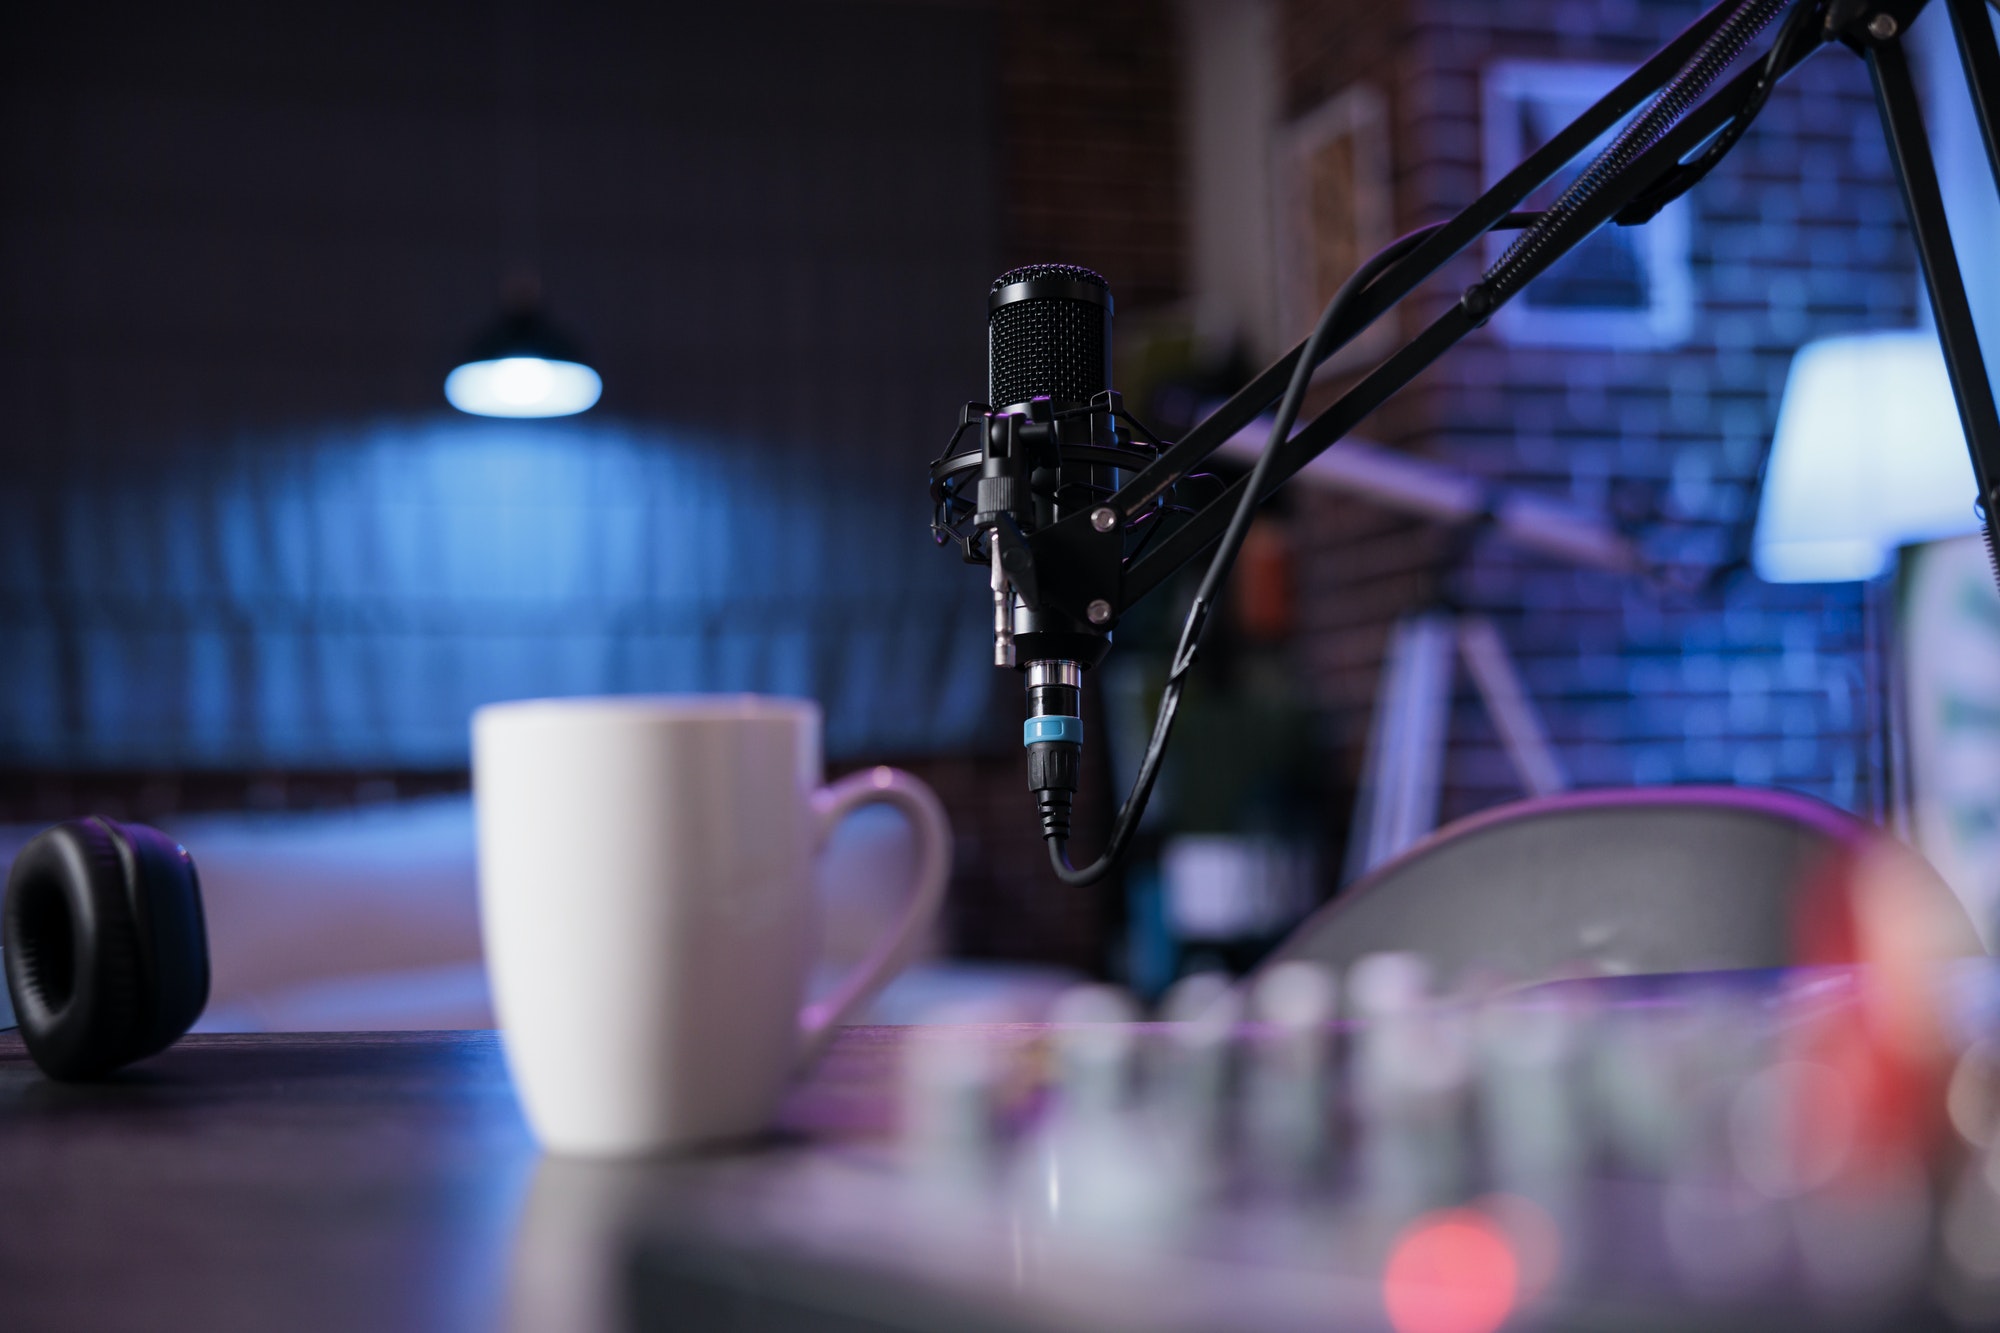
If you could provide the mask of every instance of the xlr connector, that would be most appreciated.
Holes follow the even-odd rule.
[[[1036,799],[1044,837],[1068,839],[1074,794],[1080,784],[1083,729],[1080,714],[1081,665],[1073,660],[1040,660],[1027,664],[1027,716],[1024,727],[1029,787]]]

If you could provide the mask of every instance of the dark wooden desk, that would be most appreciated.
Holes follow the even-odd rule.
[[[627,1209],[666,1198],[742,1153],[604,1165],[540,1159],[519,1112],[493,1032],[189,1037],[168,1052],[99,1085],[51,1083],[28,1060],[17,1033],[0,1033],[0,1329],[7,1333],[158,1333],[166,1329],[454,1333],[503,1327],[583,1333],[620,1326],[612,1293]],[[885,1129],[881,1088],[898,1029],[848,1029],[812,1080],[787,1102],[782,1139],[868,1137]]]
[[[448,1330],[491,1328],[499,1319],[516,1213],[536,1157],[491,1033],[191,1037],[163,1055],[100,1085],[61,1085],[44,1079],[12,1032],[0,1036],[0,1329],[31,1330]]]

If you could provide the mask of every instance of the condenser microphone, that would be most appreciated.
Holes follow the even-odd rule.
[[[1021,540],[1081,507],[1096,505],[1117,487],[1119,468],[1104,465],[1088,446],[1119,443],[1111,388],[1113,297],[1104,277],[1084,267],[1039,263],[1007,271],[992,282],[988,299],[989,376],[985,450],[980,467],[974,528],[986,534],[994,610],[995,663],[1024,670],[1028,690],[1024,737],[1030,786],[1046,826],[1066,837],[1072,796],[1078,785],[1082,738],[1080,691],[1082,672],[1101,658],[1108,644],[1108,626],[1079,622],[1041,603],[1028,583]]]
[[[1117,442],[1111,387],[1113,299],[1106,279],[1088,268],[1063,264],[1037,264],[1010,269],[994,280],[988,292],[988,363],[987,440],[976,491],[975,530],[986,533],[994,601],[995,665],[1028,669],[1035,662],[1069,662],[1078,671],[1102,657],[1103,631],[1045,611],[1023,577],[1026,571],[1013,543],[1117,488],[1117,473],[1078,455],[1095,440]]]

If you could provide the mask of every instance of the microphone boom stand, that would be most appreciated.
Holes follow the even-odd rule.
[[[984,538],[997,603],[1011,595],[1040,616],[1075,627],[1030,660],[1030,770],[1056,872],[1069,883],[1091,883],[1114,865],[1138,820],[1168,738],[1181,678],[1195,658],[1212,596],[1254,502],[1263,500],[1608,221],[1637,226],[1701,179],[1740,138],[1778,83],[1823,46],[1843,44],[1865,61],[1911,225],[1978,488],[1978,507],[1991,551],[2000,552],[2000,419],[1953,245],[1903,36],[1929,0],[1794,0],[1769,51],[1698,101],[1781,7],[1772,0],[1723,0],[1451,220],[1413,235],[1370,263],[1337,298],[1313,336],[1274,363],[1176,443],[1144,456],[1096,442],[1064,442],[1045,398],[1035,400],[1036,419],[984,409],[985,442],[979,450],[942,457],[932,466],[933,496],[948,494],[949,478],[1011,447],[1034,426],[1059,443],[1063,468],[1135,471],[1123,485],[1025,532],[1005,514],[975,516],[979,531],[961,535],[970,560]],[[1081,670],[1101,659],[1120,616],[1177,569],[1228,536],[1190,616],[1139,779],[1119,814],[1106,852],[1086,868],[1070,867],[1064,849],[1080,731],[1036,744],[1038,715],[1073,699]],[[1157,513],[1197,467],[1283,396],[1278,421],[1289,423],[1298,406],[1302,356],[1324,361],[1490,230],[1524,224],[1514,211],[1529,195],[1636,111],[1640,113],[1478,282],[1305,426],[1273,442],[1256,467],[1168,530],[1150,531],[1128,552],[1128,536]],[[1985,0],[1938,0],[1948,8],[1996,188],[2000,188],[2000,56]],[[1109,391],[1091,405],[1107,422],[1123,410]],[[960,434],[982,416],[969,404]],[[1012,640],[999,645],[1011,665]]]
[[[1867,62],[1899,183],[1904,196],[1978,485],[1989,542],[2000,538],[2000,423],[1953,245],[1902,33],[1928,0],[1892,0],[1880,5],[1836,3],[1827,23],[1837,40],[1855,48]],[[1124,611],[1221,536],[1249,478],[1238,479],[1127,565],[1122,559],[1122,528],[1145,513],[1283,393],[1304,344],[1274,363],[1106,500],[1118,522],[1102,528],[1082,509],[1026,536],[1040,596],[1059,610],[1087,621],[1092,601],[1108,603],[1112,616],[1092,621],[1108,631]],[[1543,183],[1670,79],[1737,0],[1725,0],[1414,250],[1408,258],[1366,291],[1325,348],[1329,353],[1355,336],[1487,231]],[[1492,295],[1479,284],[1280,446],[1259,499],[1264,498],[1490,317]],[[1750,97],[1759,71],[1745,69],[1687,115],[1588,205],[1589,222],[1606,223],[1723,127]],[[1940,0],[1949,7],[1996,185],[2000,189],[2000,55],[1985,11],[1990,0]],[[1596,229],[1585,224],[1533,257],[1520,284],[1546,270]],[[1788,74],[1820,48],[1787,59],[1778,75]]]

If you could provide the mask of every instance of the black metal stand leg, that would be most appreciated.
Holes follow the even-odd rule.
[[[1997,188],[2000,188],[2000,47],[1996,42],[1987,0],[1947,0],[1961,58]]]
[[[1933,158],[1909,64],[1899,36],[1869,44],[1867,58],[1882,119],[1910,217],[1957,407],[1969,447],[1989,542],[2000,553],[2000,422],[1949,230]]]

